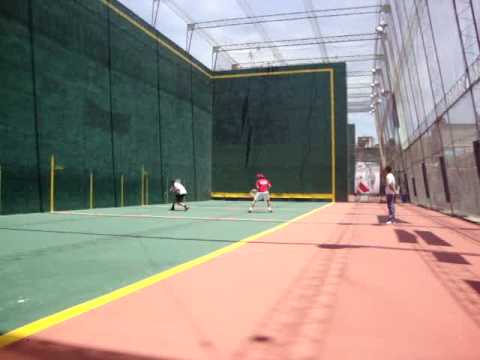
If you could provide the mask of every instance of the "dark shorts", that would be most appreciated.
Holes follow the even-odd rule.
[[[178,203],[183,202],[185,198],[186,195],[185,194],[179,195],[181,194],[175,194],[175,201]]]

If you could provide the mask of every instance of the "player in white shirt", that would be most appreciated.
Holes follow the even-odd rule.
[[[175,210],[175,204],[176,204],[183,207],[186,212],[189,208],[189,207],[184,201],[187,194],[187,191],[184,185],[182,184],[180,179],[175,179],[177,180],[172,180],[170,190],[172,192],[175,194],[175,199],[173,202],[170,210]]]
[[[385,191],[387,203],[388,211],[389,215],[386,223],[391,224],[395,222],[395,199],[397,192],[396,180],[392,172],[392,168],[388,165],[385,169],[386,176],[385,181]]]

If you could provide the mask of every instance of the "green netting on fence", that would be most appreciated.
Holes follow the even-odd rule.
[[[117,177],[125,176],[124,196],[126,205],[136,205],[142,202],[142,166],[148,174],[151,192],[149,201],[160,202],[163,198],[161,171],[160,144],[160,114],[159,109],[157,44],[144,33],[139,31],[131,24],[114,14],[110,14],[111,85],[113,136],[115,167]]]
[[[50,210],[50,157],[55,156],[55,206],[57,210],[78,208],[132,205],[163,202],[168,199],[168,181],[180,177],[188,188],[191,200],[209,199],[211,190],[244,192],[251,188],[256,172],[263,172],[272,179],[275,192],[332,193],[331,96],[330,75],[334,73],[336,167],[335,171],[337,200],[345,199],[347,179],[346,89],[344,64],[278,68],[274,71],[333,69],[328,71],[276,75],[221,78],[222,75],[236,76],[245,72],[215,73],[212,80],[207,69],[120,4],[112,0],[107,4],[98,0],[72,1],[40,1],[18,0],[0,2],[0,75],[2,79],[0,111],[0,214]]]
[[[185,53],[116,1],[110,1],[115,10],[97,0],[75,1],[36,1],[20,0],[1,2],[0,7],[1,43],[0,74],[4,83],[0,90],[2,101],[0,108],[0,164],[1,168],[0,213],[44,211],[50,208],[50,158],[54,154],[57,166],[55,173],[55,209],[60,210],[93,206],[100,207],[166,202],[168,179],[180,178],[185,181],[192,199],[206,199],[210,191],[211,145],[211,80],[131,22],[139,23],[188,58]],[[119,15],[119,11],[129,18]]]
[[[114,204],[114,192],[112,174],[112,154],[110,120],[108,56],[108,29],[105,9],[100,6],[96,7],[69,1],[60,3],[53,0],[39,2],[32,2],[33,41],[37,112],[37,119],[39,127],[39,153],[42,191],[45,195],[49,193],[50,156],[54,154],[60,168],[56,173],[56,209],[86,208],[89,201],[89,183],[90,171],[95,175],[96,203],[100,206],[110,206]],[[49,209],[49,196],[43,196],[43,209]]]
[[[38,211],[40,203],[37,162],[37,141],[34,111],[35,104],[34,100],[32,78],[32,51],[31,47],[29,7],[27,1],[1,1],[0,6],[0,77],[1,81],[0,92],[0,186],[0,213],[8,213],[13,212],[17,209],[25,212]]]

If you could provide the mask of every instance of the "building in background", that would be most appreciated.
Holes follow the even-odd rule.
[[[357,144],[355,150],[355,157],[356,161],[355,166],[355,194],[370,194],[375,195],[380,194],[381,186],[381,163],[380,149],[377,143],[375,144],[374,138],[370,136],[359,136],[357,139]]]
[[[357,146],[360,148],[370,148],[374,146],[374,138],[370,136],[359,136],[357,139]]]
[[[417,204],[460,216],[476,218],[480,217],[480,144],[480,15],[480,1],[450,0],[436,1],[428,0],[407,1],[399,0],[384,0],[383,5],[387,11],[379,17],[379,23],[375,30],[380,35],[375,47],[380,59],[372,70],[374,77],[372,84],[372,112],[375,117],[381,150],[386,162],[393,165],[403,191],[408,192],[412,201]]]

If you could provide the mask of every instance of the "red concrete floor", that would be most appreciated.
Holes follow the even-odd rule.
[[[55,326],[0,350],[0,359],[265,359],[406,360],[415,359],[480,360],[480,226],[412,206],[398,206],[400,223],[396,225],[380,224],[386,212],[384,204],[343,203],[334,205],[200,266],[174,276],[138,292]]]

